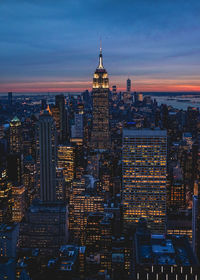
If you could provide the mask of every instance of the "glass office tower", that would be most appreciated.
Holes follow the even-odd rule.
[[[123,129],[123,162],[122,166],[123,178],[122,201],[123,213],[123,220],[125,229],[129,225],[136,225],[140,218],[146,218],[153,233],[164,233],[165,229],[166,209],[166,173],[167,145],[167,133],[163,130],[154,130],[144,129],[140,130],[134,129]]]

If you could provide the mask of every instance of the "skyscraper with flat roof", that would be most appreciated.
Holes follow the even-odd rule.
[[[21,222],[20,229],[20,247],[25,248],[38,248],[41,254],[50,256],[51,255],[56,256],[59,252],[60,245],[67,243],[67,233],[68,229],[67,224],[68,214],[66,204],[62,202],[64,201],[63,185],[64,181],[62,177],[62,170],[57,170],[57,179],[56,176],[56,129],[54,121],[48,111],[44,111],[40,116],[38,124],[38,138],[37,142],[38,146],[38,158],[37,163],[40,168],[38,170],[40,174],[39,186],[40,188],[40,201],[33,201],[26,214],[25,219]]]
[[[8,92],[8,102],[9,106],[12,106],[12,92]]]
[[[70,182],[74,179],[75,163],[75,149],[72,145],[68,144],[64,144],[66,145],[59,145],[58,148],[58,166],[59,168],[63,168],[63,174],[65,182]]]
[[[55,96],[56,107],[59,108],[60,122],[60,132],[59,139],[60,137],[60,142],[62,142],[66,141],[67,137],[67,122],[66,115],[65,102],[65,98],[63,94],[62,94]]]
[[[131,92],[131,81],[128,77],[127,82],[127,92]]]
[[[198,182],[196,181],[194,185],[193,203],[192,212],[192,244],[193,250],[196,254],[199,259],[200,257],[200,243],[199,239],[200,235],[200,198]]]
[[[151,228],[152,232],[159,232],[163,233],[165,230],[166,206],[166,168],[167,146],[167,133],[163,130],[154,130],[144,129],[140,130],[134,129],[123,129],[123,148],[122,152],[123,162],[122,166],[123,182],[122,196],[123,216],[123,220],[125,229],[129,225],[136,225],[141,217],[146,218]]]
[[[56,130],[54,121],[52,117],[48,111],[44,111],[44,113],[40,116],[38,124],[39,142],[38,152],[40,171],[40,197],[41,201],[45,202],[52,202],[56,200]]]

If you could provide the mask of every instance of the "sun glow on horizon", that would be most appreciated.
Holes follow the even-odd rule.
[[[87,90],[92,90],[92,81],[82,81],[78,80],[76,81],[59,81],[51,82],[47,81],[39,82],[23,82],[5,83],[1,84],[0,91],[1,93],[10,92],[8,91],[17,92],[59,92],[67,91],[70,92],[81,92]],[[193,82],[189,83],[189,82],[167,80],[163,81],[159,80],[141,80],[137,82],[132,80],[132,91],[153,92],[177,92],[181,91],[190,92],[200,92],[200,85]],[[119,82],[115,81],[111,82],[110,89],[113,85],[117,85],[118,91],[126,91],[125,84],[125,77],[123,83],[121,78]]]

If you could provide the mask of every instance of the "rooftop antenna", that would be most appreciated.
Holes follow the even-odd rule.
[[[103,68],[103,63],[102,50],[102,41],[100,37],[100,48],[99,61],[98,69],[103,69],[104,67]]]
[[[100,36],[100,51],[102,54],[102,38]]]

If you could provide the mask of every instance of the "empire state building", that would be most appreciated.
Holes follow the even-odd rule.
[[[110,148],[110,144],[109,121],[109,101],[108,97],[109,93],[109,83],[108,74],[106,70],[103,65],[102,49],[100,48],[99,60],[99,64],[94,74],[93,79],[93,89],[92,93],[93,107],[93,117],[91,137],[91,148],[100,151],[104,151]]]

